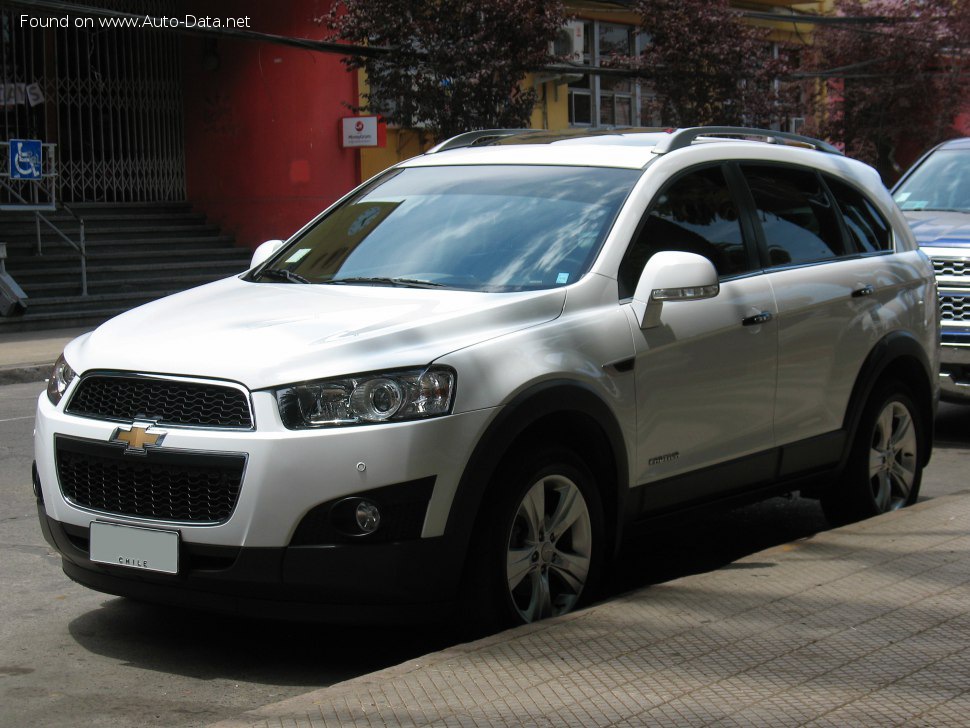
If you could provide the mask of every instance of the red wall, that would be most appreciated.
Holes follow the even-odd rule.
[[[338,119],[351,113],[344,104],[357,101],[356,74],[346,71],[339,56],[253,41],[219,39],[214,47],[200,38],[186,37],[183,42],[187,197],[193,206],[236,237],[237,245],[253,248],[266,239],[286,238],[319,211],[357,184],[358,152],[339,147]],[[312,21],[328,12],[332,0],[294,0],[279,4],[258,0],[205,2],[205,14],[212,17],[250,16],[249,30],[323,40],[324,28]],[[199,13],[187,4],[186,12]]]

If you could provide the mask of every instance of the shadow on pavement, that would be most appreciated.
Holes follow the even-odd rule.
[[[307,686],[327,685],[381,669],[454,644],[456,638],[439,627],[350,627],[258,620],[152,605],[121,598],[112,598],[99,609],[82,614],[70,623],[69,631],[78,644],[88,651],[141,668],[205,680],[218,678],[274,685]]]
[[[957,405],[946,403],[941,403],[936,420],[935,440],[936,446],[947,447],[953,447],[970,449],[970,405]]]

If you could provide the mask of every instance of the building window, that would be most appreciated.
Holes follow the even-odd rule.
[[[569,122],[571,126],[614,127],[626,127],[648,125],[654,122],[650,108],[648,89],[639,81],[632,78],[601,76],[585,76],[569,85]],[[583,63],[589,65],[598,66],[612,55],[632,56],[640,52],[640,38],[632,25],[594,21],[587,21],[584,25],[584,42]]]

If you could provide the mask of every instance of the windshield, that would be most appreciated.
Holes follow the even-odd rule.
[[[894,199],[903,211],[920,211],[925,210],[970,212],[970,150],[945,149],[934,152],[894,191]]]
[[[327,284],[429,286],[481,291],[516,291],[558,287],[574,282],[588,270],[625,199],[642,172],[638,170],[584,167],[500,166],[406,167],[378,181],[318,221],[252,277],[257,280]]]

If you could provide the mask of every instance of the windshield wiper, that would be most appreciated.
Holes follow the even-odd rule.
[[[424,280],[399,277],[346,277],[348,278],[331,279],[322,283],[335,284],[372,284],[418,288],[434,288],[447,287],[445,284]]]
[[[265,276],[273,279],[294,283],[308,284],[311,282],[304,277],[289,270],[276,268],[267,268],[260,271],[256,274],[256,278],[261,278]]]

